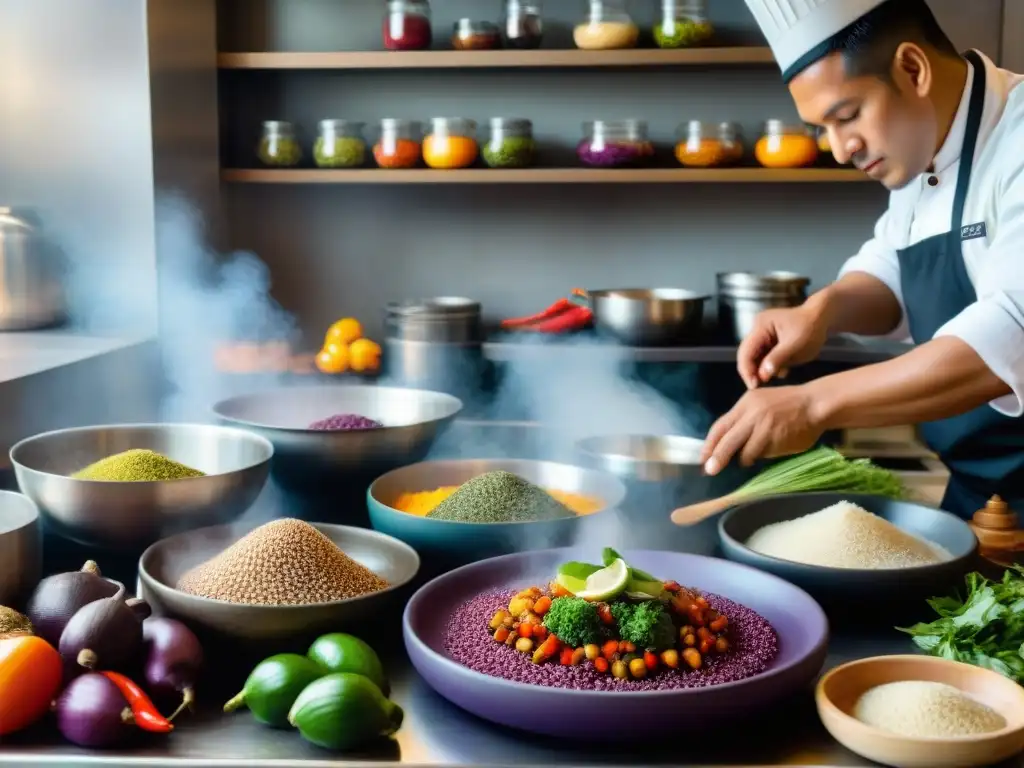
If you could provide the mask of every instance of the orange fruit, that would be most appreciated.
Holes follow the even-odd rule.
[[[333,343],[345,345],[349,345],[362,337],[363,331],[361,324],[356,320],[352,318],[344,318],[331,325],[327,332],[325,339],[325,347],[329,344]]]
[[[349,360],[352,370],[356,372],[375,372],[379,369],[380,363],[381,349],[379,345],[369,339],[361,338],[352,343],[348,349]]]
[[[338,345],[330,345],[330,348],[324,348],[317,354],[315,362],[317,367],[321,372],[329,374],[338,374],[343,373],[348,369],[349,357],[348,350],[346,347]]]

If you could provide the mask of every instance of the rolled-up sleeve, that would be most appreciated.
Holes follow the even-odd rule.
[[[938,330],[935,337],[950,336],[960,338],[974,349],[993,373],[1012,389],[1013,393],[989,403],[999,412],[1016,417],[1024,414],[1024,153],[1020,155],[998,193],[997,200],[994,237],[973,278],[977,300]],[[1022,137],[1018,147],[1024,145],[1024,130],[1015,132]]]
[[[901,289],[900,270],[897,250],[892,244],[893,240],[890,231],[893,226],[893,213],[887,210],[879,219],[875,226],[874,237],[865,243],[857,254],[847,260],[839,272],[839,279],[850,272],[861,272],[869,274],[881,281],[890,289],[899,302],[901,313],[900,323],[892,332],[880,337],[900,341],[910,341],[910,334]]]

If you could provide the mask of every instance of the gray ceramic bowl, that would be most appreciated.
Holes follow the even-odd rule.
[[[181,531],[236,520],[256,501],[268,477],[273,448],[268,440],[244,430],[214,425],[188,424],[131,424],[75,428],[48,432],[20,441],[9,452],[20,489],[38,505],[44,522],[61,535],[88,546],[139,551],[162,537]],[[208,474],[204,477],[154,482],[107,482],[72,479],[69,475],[101,459],[132,449],[150,449]]]
[[[964,574],[976,565],[977,539],[967,523],[947,512],[920,504],[867,495],[827,493],[806,493],[763,498],[738,505],[725,513],[719,521],[720,544],[727,557],[781,577],[805,589],[828,608],[849,609],[850,605],[890,605],[923,604],[923,599],[942,594],[959,585]],[[846,500],[882,517],[898,527],[944,548],[953,558],[934,565],[894,569],[867,569],[829,568],[792,562],[761,554],[748,548],[745,543],[754,532],[767,525],[792,520]]]
[[[390,586],[385,590],[354,598],[302,606],[274,606],[241,604],[191,595],[179,591],[174,587],[185,572],[227,548],[256,526],[217,526],[184,533],[158,542],[144,552],[139,563],[140,596],[150,603],[155,613],[177,618],[201,633],[247,642],[294,641],[301,637],[314,637],[325,632],[359,629],[388,609],[401,610],[402,588],[416,576],[420,563],[418,555],[411,547],[386,535],[354,527],[326,524],[314,524],[349,556],[387,580]]]
[[[462,409],[462,402],[457,398],[440,392],[392,387],[344,385],[284,388],[237,397],[217,403],[213,409],[218,418],[226,423],[249,430],[266,438],[274,445],[275,452],[272,471],[276,480],[291,488],[325,487],[345,481],[352,473],[372,470],[377,474],[425,458],[438,437]],[[380,429],[341,431],[318,431],[308,429],[309,423],[341,413],[354,413],[374,419],[385,425]]]
[[[39,512],[35,503],[25,495],[8,491],[0,491],[0,605],[19,609],[41,578],[42,557]]]
[[[412,545],[431,567],[452,567],[498,555],[570,544],[590,524],[597,524],[602,512],[617,507],[625,497],[625,488],[619,480],[608,474],[560,463],[529,460],[482,459],[422,462],[391,471],[372,482],[366,494],[372,527]],[[549,521],[506,523],[467,523],[432,519],[403,512],[391,506],[402,493],[431,490],[444,486],[460,485],[481,474],[500,470],[511,472],[541,487],[596,497],[604,501],[604,508],[592,514]]]

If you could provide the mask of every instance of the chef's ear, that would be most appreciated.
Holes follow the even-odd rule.
[[[906,89],[910,89],[922,98],[929,94],[933,84],[933,69],[928,56],[922,48],[914,43],[904,41],[897,49],[894,57],[893,68],[894,79],[898,85],[902,84]]]

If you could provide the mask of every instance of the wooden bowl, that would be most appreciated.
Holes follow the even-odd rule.
[[[819,716],[829,733],[849,750],[873,761],[898,768],[960,768],[998,763],[1024,750],[1024,688],[998,673],[969,665],[933,657],[914,655],[894,655],[862,659],[835,668],[822,677],[816,688],[816,702]],[[987,734],[945,738],[910,738],[869,726],[852,716],[855,704],[863,693],[879,685],[909,680],[939,682],[956,687],[1000,714],[1007,721],[1004,728]]]

